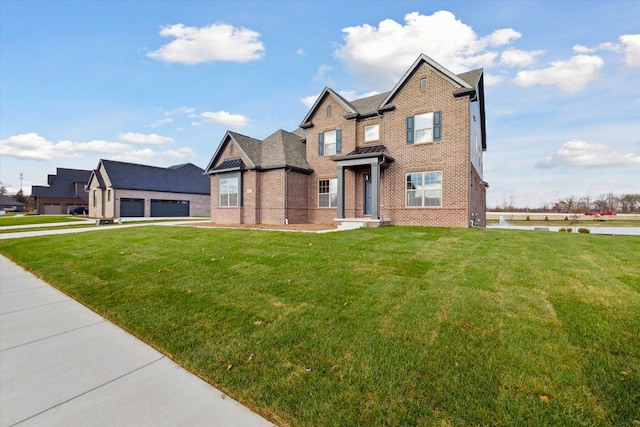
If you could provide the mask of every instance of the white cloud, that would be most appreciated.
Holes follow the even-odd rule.
[[[633,35],[625,35],[621,36],[619,40],[625,45],[625,62],[628,67],[635,70],[640,70],[640,34]]]
[[[531,65],[536,62],[536,57],[544,53],[544,50],[529,51],[525,51],[516,49],[509,49],[501,53],[500,63],[504,65],[518,67],[526,67]]]
[[[79,151],[85,151],[99,153],[118,153],[131,148],[128,144],[117,142],[112,142],[101,140],[92,140],[94,141],[75,143],[71,141],[62,141],[57,145],[60,147],[64,147],[68,152]]]
[[[542,69],[518,72],[514,81],[518,85],[524,87],[530,87],[534,85],[553,85],[557,84],[561,91],[569,93],[578,91],[584,88],[586,84],[597,77],[598,70],[604,65],[604,61],[598,56],[592,55],[577,55],[567,61],[558,61],[552,62],[550,67]]]
[[[171,138],[162,136],[155,134],[145,134],[139,133],[130,132],[119,135],[118,140],[122,142],[130,144],[143,145],[162,145],[171,143],[174,140]]]
[[[307,109],[311,109],[312,105],[313,106],[317,99],[319,95],[320,94],[315,94],[317,95],[311,95],[300,99],[301,102],[305,105]]]
[[[149,127],[154,128],[161,127],[167,124],[172,123],[173,123],[174,120],[172,118],[168,117],[157,121],[150,124]]]
[[[154,151],[148,148],[138,150],[132,150],[124,152],[111,158],[112,160],[133,163],[150,164],[153,159],[155,158],[156,154]]]
[[[175,37],[173,41],[163,46],[156,51],[148,53],[148,57],[168,62],[174,62],[192,65],[205,62],[222,61],[246,62],[263,58],[265,47],[259,39],[260,33],[244,28],[236,28],[228,24],[220,23],[202,27],[190,27],[180,24],[163,27],[159,34],[164,37]]]
[[[304,50],[300,48],[301,49],[299,49],[295,52],[299,55],[306,55],[305,51]]]
[[[206,123],[213,124],[220,124],[224,126],[231,127],[245,127],[248,123],[248,118],[244,116],[236,114],[231,114],[222,110],[217,112],[204,112],[199,115],[202,117]]]
[[[161,153],[161,157],[168,158],[178,158],[195,157],[195,153],[192,149],[187,147],[184,147],[179,149],[173,150],[168,150]]]
[[[332,78],[328,76],[327,73],[332,70],[332,67],[328,65],[319,65],[317,73],[312,77],[313,81],[320,82],[322,82],[329,86],[332,86],[333,84]]]
[[[592,53],[596,52],[600,50],[607,50],[617,52],[621,51],[621,45],[614,43],[608,42],[599,44],[597,47],[591,48],[578,44],[574,45],[572,49],[578,53]]]
[[[486,73],[484,73],[484,85],[487,86],[495,86],[502,82],[503,80],[503,76]]]
[[[440,11],[428,16],[414,12],[406,15],[404,26],[390,19],[379,22],[377,27],[366,24],[343,29],[345,43],[337,48],[334,54],[336,58],[343,62],[352,73],[365,83],[387,91],[402,75],[421,53],[425,53],[454,72],[461,72],[473,67],[487,67],[493,65],[498,53],[487,49],[493,46],[502,46],[520,37],[520,33],[512,29],[500,29],[485,37],[479,37],[471,27],[456,19],[455,15],[447,11]]]
[[[591,143],[578,140],[571,140],[562,145],[557,151],[547,157],[542,161],[538,162],[535,166],[539,168],[552,168],[567,167],[590,168],[605,167],[640,166],[640,155],[632,153],[626,153],[618,151],[607,145],[595,143]]]
[[[102,153],[117,153],[130,148],[128,144],[117,142],[112,142],[101,140],[95,140],[87,142],[73,142],[68,140],[64,140],[54,144],[43,137],[33,133],[28,133],[9,137],[5,140],[0,141],[0,154],[20,159],[41,160],[46,161],[62,157],[71,158],[80,158],[78,151]]]
[[[0,155],[23,159],[40,160],[46,161],[61,156],[64,152],[64,150],[35,133],[29,133],[12,136],[0,142]]]

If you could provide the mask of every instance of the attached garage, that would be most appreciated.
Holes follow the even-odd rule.
[[[120,200],[120,217],[144,217],[144,199],[124,198]]]
[[[43,208],[44,208],[42,213],[45,214],[67,214],[63,210],[62,204],[44,204]]]
[[[151,199],[151,208],[150,217],[189,217],[190,207],[189,201],[179,200],[155,200]]]

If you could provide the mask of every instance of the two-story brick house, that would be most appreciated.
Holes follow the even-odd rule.
[[[471,224],[485,225],[486,183],[483,179],[483,153],[486,149],[483,71],[478,70],[456,75],[425,55],[421,55],[391,91],[349,102],[330,88],[324,89],[295,132],[279,131],[262,141],[228,131],[205,171],[211,176],[211,221],[218,223],[276,224],[291,223],[331,223],[335,221],[352,221],[361,223],[465,227]]]

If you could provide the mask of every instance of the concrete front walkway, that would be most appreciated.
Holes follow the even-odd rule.
[[[0,255],[0,426],[268,426],[272,424],[177,365],[160,353]]]

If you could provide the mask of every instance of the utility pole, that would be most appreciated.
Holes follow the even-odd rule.
[[[23,174],[24,173],[20,173],[19,175],[20,183],[20,192],[22,192],[23,175]]]

